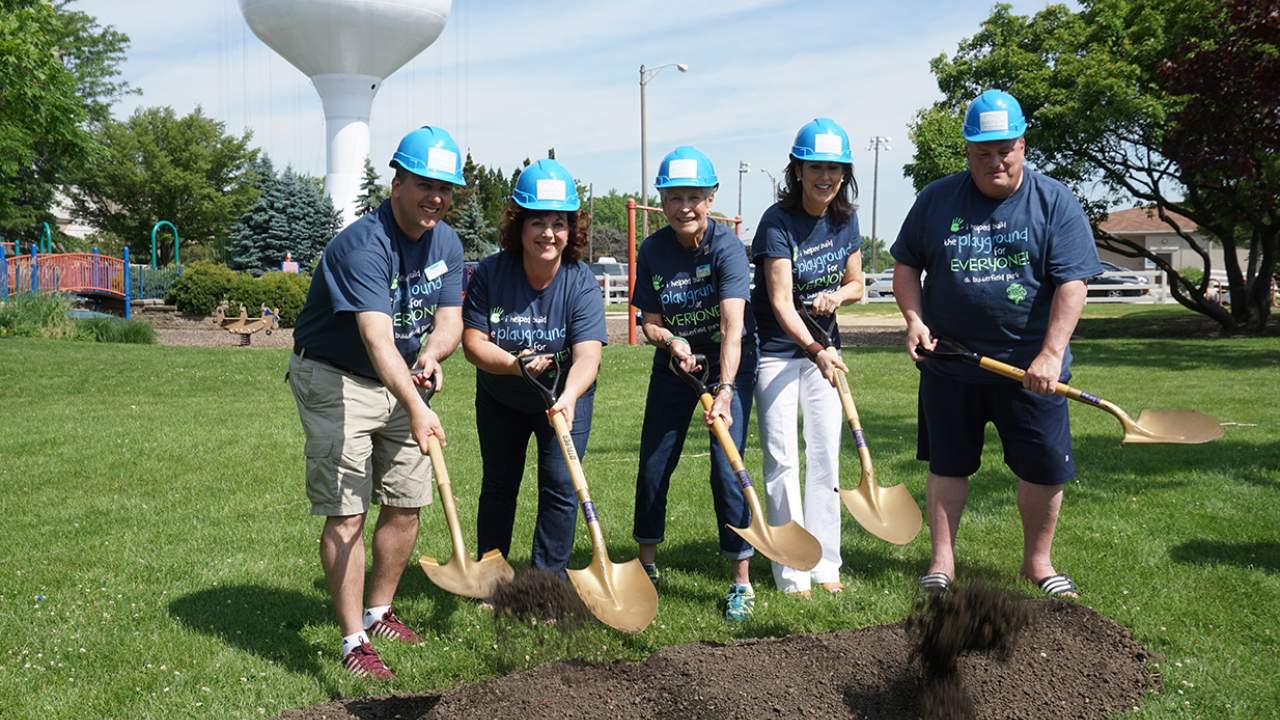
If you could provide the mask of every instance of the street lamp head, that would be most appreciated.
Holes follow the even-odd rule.
[[[681,72],[688,72],[688,65],[681,63],[676,65],[677,70]]]

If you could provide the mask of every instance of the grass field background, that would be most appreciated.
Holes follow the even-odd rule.
[[[301,429],[283,375],[288,351],[130,346],[17,339],[0,341],[0,509],[7,549],[0,554],[0,716],[19,718],[259,717],[338,696],[427,691],[469,682],[572,652],[593,659],[641,659],[663,645],[854,628],[900,620],[909,611],[928,552],[927,530],[904,548],[873,539],[846,515],[842,543],[848,592],[795,602],[774,591],[765,560],[751,563],[759,600],[752,623],[725,624],[716,606],[728,583],[727,566],[716,554],[703,431],[696,426],[673,482],[666,542],[658,554],[667,576],[656,623],[636,637],[593,626],[571,649],[540,642],[537,636],[497,638],[490,614],[432,587],[415,565],[407,570],[397,602],[401,615],[428,637],[421,647],[379,645],[399,678],[389,685],[369,685],[345,676],[336,662],[337,632],[316,553],[320,520],[309,516],[302,484]],[[1120,446],[1118,424],[1103,412],[1072,406],[1079,479],[1069,487],[1054,558],[1084,589],[1082,602],[1132,629],[1137,639],[1159,655],[1165,689],[1144,702],[1135,717],[1274,717],[1280,704],[1276,610],[1280,605],[1280,415],[1276,404],[1280,339],[1126,338],[1179,311],[1160,309],[1106,324],[1113,311],[1087,313],[1076,350],[1075,383],[1136,413],[1143,407],[1196,407],[1232,423],[1224,439],[1206,446]],[[612,346],[606,349],[585,468],[614,560],[635,557],[630,533],[640,418],[651,349]],[[846,352],[851,382],[882,485],[904,483],[922,503],[924,467],[914,460],[916,375],[900,349],[873,348]],[[991,430],[983,469],[973,483],[958,546],[961,577],[991,576],[1029,593],[1014,577],[1022,550],[1013,487]],[[472,419],[473,372],[458,356],[448,362],[446,390],[436,400],[450,438],[446,453],[468,544],[472,546],[480,464]],[[511,559],[516,568],[527,566],[536,482],[527,470]],[[450,555],[442,513],[436,504],[425,509],[417,554]],[[857,479],[856,456],[846,440],[841,463],[846,488]],[[758,480],[760,456],[753,418],[746,465]],[[584,567],[591,551],[581,524],[571,567]]]

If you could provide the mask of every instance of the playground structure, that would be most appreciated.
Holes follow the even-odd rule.
[[[217,306],[213,319],[213,323],[230,333],[236,334],[240,336],[239,346],[250,346],[252,334],[265,330],[265,335],[271,335],[274,330],[278,328],[279,308],[269,309],[265,304],[261,306],[262,315],[258,318],[250,319],[244,305],[240,303],[238,317],[229,318],[225,315],[228,304],[224,301]]]
[[[131,264],[129,250],[126,246],[119,258],[100,253],[96,248],[89,252],[55,252],[48,223],[44,224],[40,239],[31,243],[26,253],[22,252],[21,241],[0,243],[0,301],[6,300],[12,295],[28,293],[68,293],[97,299],[104,298],[122,301],[124,319],[131,319],[133,300],[163,299],[182,270],[179,252],[180,237],[172,222],[161,220],[152,228],[150,265]],[[165,226],[174,236],[174,263],[161,267],[157,266],[157,232]]]
[[[628,281],[626,293],[629,297],[630,289],[635,283],[637,238],[637,211],[641,212],[656,213],[660,217],[659,224],[654,227],[659,228],[665,224],[665,217],[661,208],[641,205],[633,198],[628,198],[626,205],[627,209],[628,263]],[[636,316],[638,309],[632,305],[628,305],[628,345],[637,345],[637,337]],[[742,234],[742,222],[741,217],[730,217],[712,213],[708,216],[717,222],[733,225],[735,235],[741,240]]]

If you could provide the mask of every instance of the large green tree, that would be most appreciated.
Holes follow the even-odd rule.
[[[389,198],[389,186],[383,183],[376,170],[366,155],[360,193],[357,199],[356,216],[362,216],[377,209],[385,199]]]
[[[224,259],[224,248],[230,227],[252,206],[258,194],[252,165],[259,152],[249,147],[251,131],[238,137],[226,134],[224,123],[204,116],[199,106],[188,116],[178,117],[170,106],[139,109],[125,121],[108,120],[95,135],[103,151],[88,162],[70,194],[79,213],[92,224],[123,239],[139,259],[149,257],[151,227],[159,220],[167,220],[177,225],[185,246],[192,246],[191,260],[201,257]],[[172,248],[159,247],[160,263],[171,261]]]
[[[15,237],[30,236],[38,222],[49,220],[56,190],[97,150],[90,130],[108,117],[110,103],[132,90],[119,79],[118,68],[129,39],[110,27],[102,28],[89,14],[66,9],[67,2],[50,3],[46,0],[3,0],[0,4],[0,235]]]
[[[1083,0],[1080,12],[1054,4],[1031,16],[1015,15],[1007,5],[997,6],[975,35],[963,41],[953,56],[940,55],[930,63],[944,98],[918,114],[910,132],[917,151],[906,172],[917,187],[963,166],[958,127],[966,102],[988,87],[1004,88],[1016,95],[1032,122],[1027,133],[1029,163],[1069,185],[1085,202],[1100,246],[1130,257],[1144,257],[1165,272],[1176,301],[1217,321],[1228,331],[1262,329],[1269,315],[1264,288],[1270,277],[1264,258],[1276,256],[1276,198],[1273,190],[1241,196],[1240,191],[1253,192],[1241,166],[1218,162],[1211,171],[1198,170],[1188,153],[1168,142],[1188,122],[1187,113],[1192,110],[1212,116],[1220,131],[1235,132],[1254,127],[1259,106],[1273,117],[1280,102],[1280,83],[1248,86],[1257,97],[1249,104],[1232,101],[1232,94],[1212,87],[1219,79],[1253,63],[1273,62],[1277,54],[1275,20],[1280,14],[1276,0]],[[1202,257],[1204,278],[1212,271],[1208,242],[1179,230],[1170,213],[1186,215],[1224,249],[1233,303],[1225,309],[1206,292],[1206,284],[1183,277],[1173,266],[1141,244],[1103,232],[1097,225],[1110,207],[1148,205]],[[1275,143],[1251,133],[1249,142],[1261,166],[1275,168]],[[1184,66],[1195,58],[1216,70],[1211,83],[1190,83]],[[1250,31],[1257,35],[1232,57],[1209,61],[1206,56]],[[1261,7],[1259,17],[1271,20],[1250,25],[1246,17],[1228,11],[1230,5]],[[1212,148],[1222,142],[1210,131],[1199,137]],[[1209,190],[1230,185],[1227,192]]]

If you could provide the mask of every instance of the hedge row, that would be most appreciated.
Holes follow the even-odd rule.
[[[212,315],[221,301],[226,300],[228,304],[227,315],[238,314],[238,305],[243,304],[251,316],[256,316],[262,305],[278,309],[280,322],[283,327],[292,327],[304,305],[310,282],[309,275],[294,273],[271,272],[256,278],[248,273],[237,272],[219,264],[208,262],[195,262],[184,267],[182,274],[171,287],[167,301],[186,314]]]

